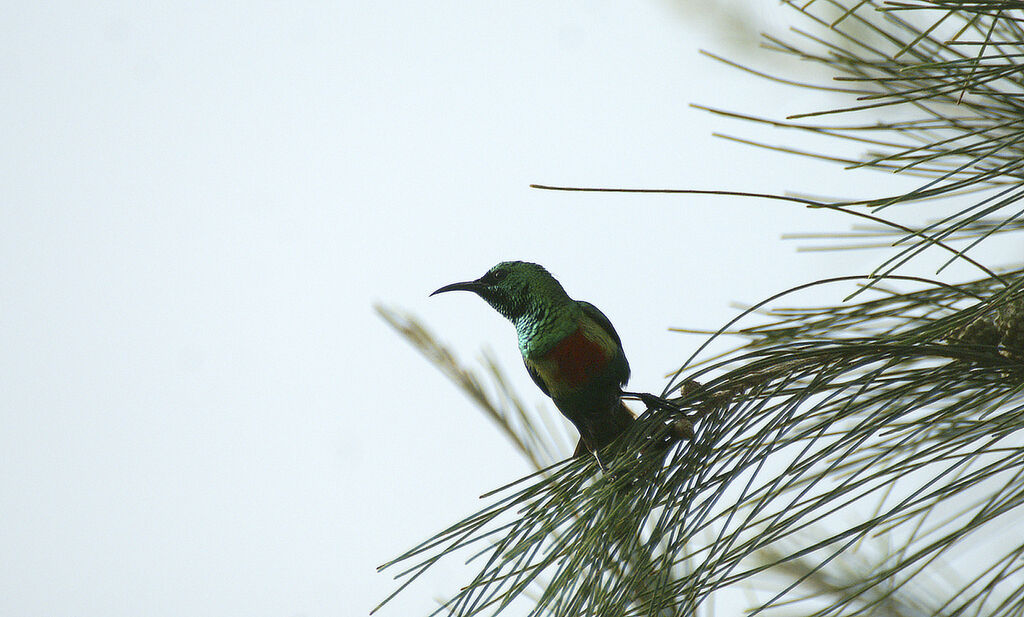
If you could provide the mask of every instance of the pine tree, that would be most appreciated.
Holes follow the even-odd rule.
[[[709,111],[861,143],[870,150],[861,161],[813,153],[806,154],[920,179],[911,192],[838,201],[766,196],[845,213],[868,223],[848,235],[857,245],[888,246],[889,255],[874,272],[807,283],[752,306],[707,339],[733,336],[742,341],[731,353],[698,362],[702,349],[681,365],[659,395],[672,399],[679,409],[649,409],[634,425],[603,474],[592,457],[558,460],[564,449],[516,397],[493,362],[488,365],[496,396],[412,318],[382,307],[382,315],[488,412],[539,472],[491,493],[489,505],[385,565],[402,569],[402,587],[444,557],[476,554],[477,571],[436,614],[479,615],[500,613],[514,601],[525,603],[531,616],[710,615],[716,593],[745,588],[754,612],[801,615],[1024,615],[1024,535],[1018,522],[1024,500],[1024,265],[1000,268],[981,263],[970,254],[982,241],[1024,230],[1024,64],[1024,2],[1001,0],[807,0],[791,4],[797,21],[790,41],[766,36],[768,47],[824,66],[838,81],[823,86],[849,99],[844,107],[771,120]],[[969,282],[945,280],[945,265],[930,279],[901,273],[907,263],[938,251],[978,272]],[[836,306],[779,308],[795,291],[823,285],[847,285],[851,298]],[[683,413],[696,422],[696,439],[656,454],[643,446],[663,437],[671,418]],[[894,212],[923,212],[934,219],[913,226],[892,221]],[[753,314],[762,318],[755,326],[742,325]]]

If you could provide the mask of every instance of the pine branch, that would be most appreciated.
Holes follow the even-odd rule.
[[[396,560],[412,564],[413,575],[450,553],[484,541],[487,559],[476,579],[443,607],[458,615],[476,615],[516,598],[544,574],[546,583],[531,614],[585,614],[618,615],[691,612],[717,591],[812,554],[824,566],[855,544],[883,531],[905,538],[907,554],[851,590],[842,605],[885,581],[912,578],[916,567],[953,555],[960,539],[982,530],[986,524],[1011,514],[1024,496],[1020,431],[1024,426],[1024,365],[979,345],[948,344],[942,340],[954,323],[972,317],[949,308],[948,297],[937,302],[946,315],[933,319],[929,328],[892,329],[891,322],[915,323],[893,307],[903,305],[915,312],[936,302],[935,290],[900,300],[874,301],[854,313],[860,328],[870,327],[871,312],[887,324],[883,336],[781,342],[746,350],[689,376],[704,380],[704,388],[679,401],[701,417],[695,442],[653,457],[643,449],[660,421],[638,422],[604,475],[589,458],[563,462],[506,491],[494,504]],[[794,540],[839,515],[860,521],[767,564],[752,564],[750,556]],[[940,504],[977,492],[977,501],[948,523],[922,532]],[[987,587],[1006,587],[997,570],[988,570]],[[998,492],[981,491],[992,481],[1003,483]],[[778,593],[779,601],[799,584]],[[651,575],[661,577],[649,589]]]
[[[875,210],[976,192],[984,195],[980,200],[895,241],[891,246],[903,246],[877,269],[875,274],[890,274],[937,242],[973,237],[964,254],[990,235],[1021,231],[1024,212],[1024,126],[1021,122],[1024,97],[1023,29],[1014,2],[949,2],[885,3],[873,1],[840,2],[820,0],[815,2],[786,2],[829,37],[818,36],[809,30],[795,30],[806,43],[800,46],[767,36],[768,48],[825,66],[838,82],[858,86],[853,89],[797,83],[740,66],[751,73],[793,85],[857,95],[859,103],[835,109],[794,114],[785,119],[774,119],[700,106],[711,113],[863,144],[871,149],[859,160],[741,140],[765,148],[839,162],[850,168],[871,168],[930,180],[904,193],[851,200],[833,200],[832,205],[865,207]],[[898,120],[814,123],[807,119],[869,111],[887,111],[888,116],[900,115]],[[736,68],[738,64],[710,55]]]

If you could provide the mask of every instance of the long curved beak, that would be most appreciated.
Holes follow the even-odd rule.
[[[465,282],[461,282],[450,284],[438,289],[429,295],[432,296],[441,293],[453,291],[470,291],[476,293],[478,293],[482,286],[478,281],[469,281]]]

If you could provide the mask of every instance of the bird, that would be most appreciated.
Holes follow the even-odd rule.
[[[603,469],[598,452],[631,427],[635,417],[622,400],[630,369],[618,334],[607,317],[591,303],[572,299],[557,280],[542,265],[521,261],[506,261],[497,264],[476,280],[449,284],[434,291],[430,296],[453,291],[468,291],[476,294],[514,325],[522,358],[529,375],[542,392],[551,398],[558,409],[578,430],[580,438],[573,456],[592,452]]]

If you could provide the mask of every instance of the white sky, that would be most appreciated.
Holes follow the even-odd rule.
[[[520,368],[511,328],[468,294],[426,298],[442,284],[477,277],[498,260],[523,259],[545,263],[573,295],[601,306],[621,334],[633,369],[632,388],[654,390],[699,340],[665,331],[669,326],[716,327],[734,314],[730,301],[752,302],[791,285],[834,274],[860,273],[878,261],[872,254],[798,256],[781,232],[846,228],[848,222],[788,205],[721,198],[580,195],[530,190],[528,183],[850,193],[880,181],[878,174],[852,175],[826,164],[768,153],[711,137],[714,130],[790,143],[797,137],[721,119],[687,106],[693,101],[776,117],[822,105],[821,95],[777,88],[699,56],[701,46],[748,59],[750,50],[725,41],[714,26],[666,2],[570,2],[506,3],[24,3],[8,7],[0,24],[0,305],[0,614],[28,616],[317,616],[366,614],[394,585],[374,567],[480,506],[477,495],[527,472],[526,465],[472,405],[372,313],[375,300],[414,312],[472,363],[483,345],[492,348],[529,402],[543,400]],[[382,612],[386,615],[418,614],[465,581],[448,564]]]

